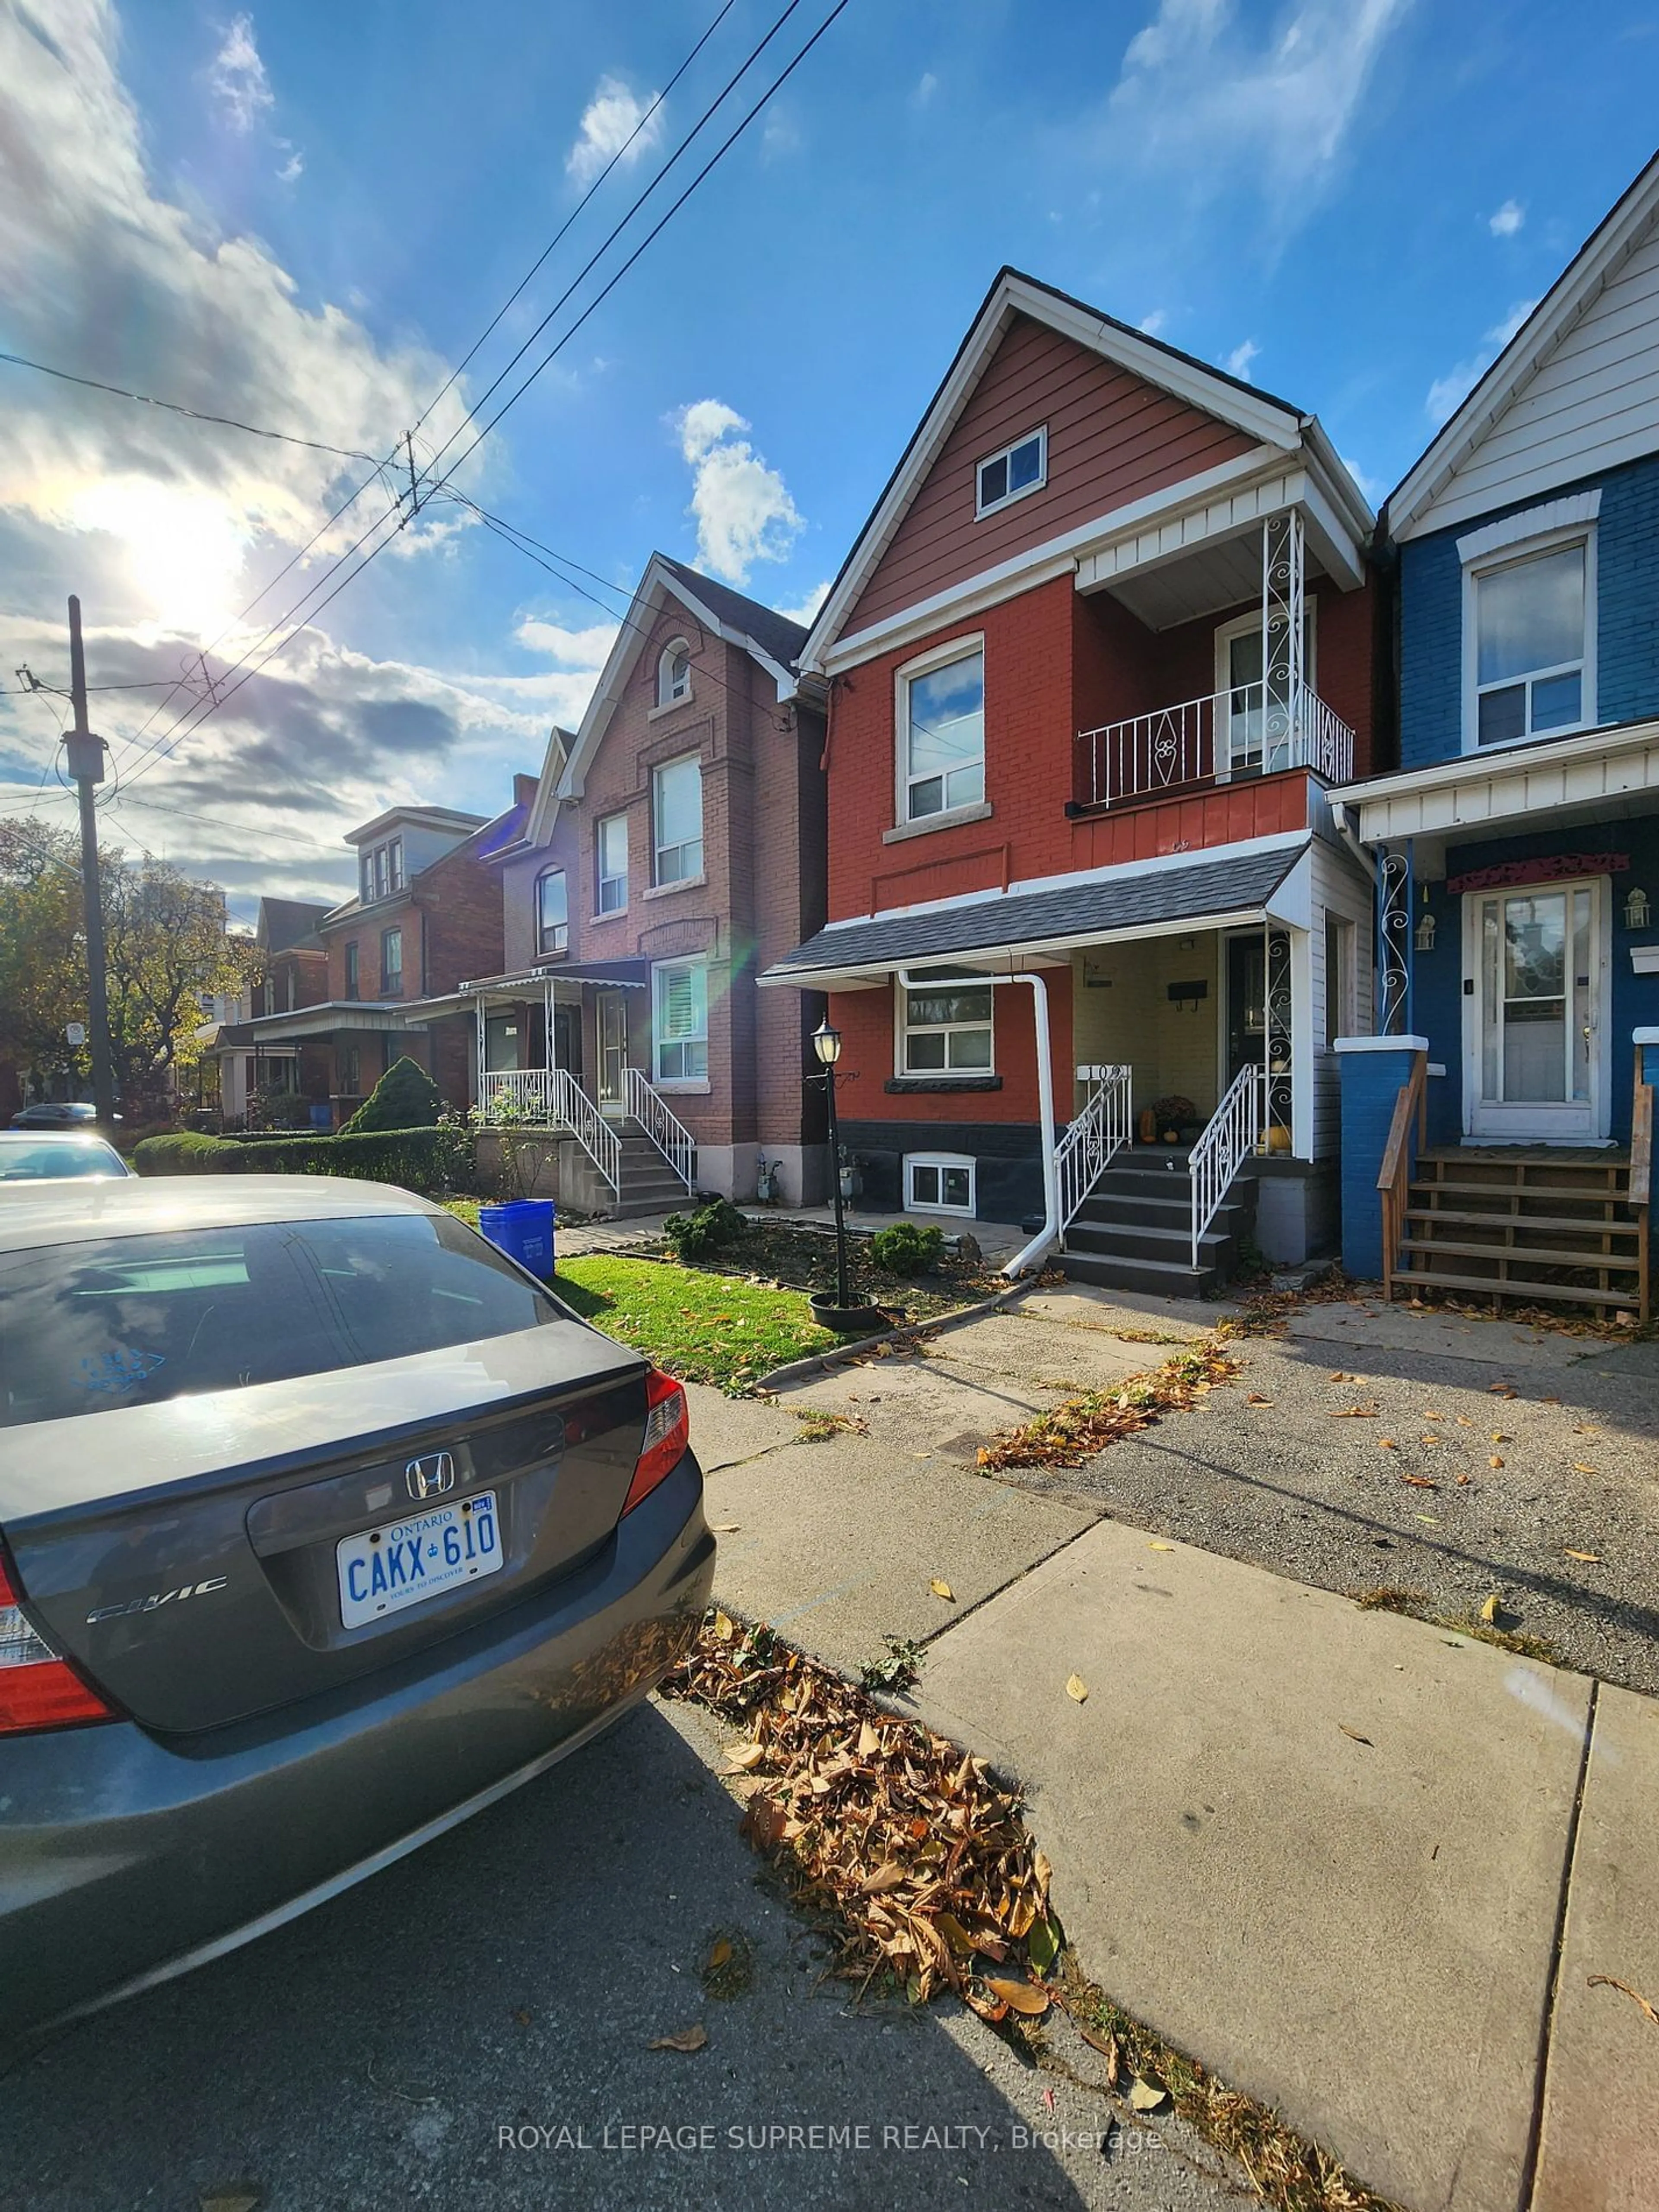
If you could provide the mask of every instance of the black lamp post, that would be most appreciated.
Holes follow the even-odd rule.
[[[841,1053],[842,1041],[840,1032],[830,1025],[826,1016],[811,1039],[818,1060],[824,1072],[828,1110],[828,1132],[831,1158],[832,1184],[836,1239],[836,1296],[838,1307],[845,1311],[850,1305],[841,1176],[835,1069]]]

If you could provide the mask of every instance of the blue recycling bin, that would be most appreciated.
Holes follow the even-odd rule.
[[[550,1201],[532,1200],[480,1206],[479,1227],[483,1237],[544,1282],[552,1281],[555,1266],[554,1206]]]

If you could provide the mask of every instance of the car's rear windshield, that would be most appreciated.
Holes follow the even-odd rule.
[[[77,1139],[65,1141],[44,1139],[38,1141],[0,1141],[0,1182],[28,1182],[86,1176],[125,1176],[125,1169],[118,1154],[100,1142]]]
[[[559,1305],[459,1223],[443,1216],[403,1215],[194,1229],[0,1253],[0,1427],[46,1420],[339,1370],[505,1334],[566,1317]]]

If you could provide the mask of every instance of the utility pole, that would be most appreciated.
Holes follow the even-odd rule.
[[[105,742],[89,729],[81,611],[78,597],[71,595],[68,602],[70,643],[73,727],[65,740],[69,772],[77,783],[88,990],[88,1020],[95,1111],[98,1122],[107,1129],[112,1122],[114,1103],[106,991],[106,958],[94,787],[104,780]]]

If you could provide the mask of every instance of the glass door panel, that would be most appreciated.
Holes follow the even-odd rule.
[[[1477,1088],[1471,1102],[1470,1133],[1581,1141],[1595,1135],[1601,1085],[1599,1007],[1602,959],[1597,884],[1483,895],[1475,902],[1474,951],[1477,1004],[1471,1073]]]
[[[624,993],[602,990],[597,996],[597,1023],[599,1061],[598,1103],[603,1112],[618,1114],[625,1109],[625,1072],[628,1066],[627,1005]]]

